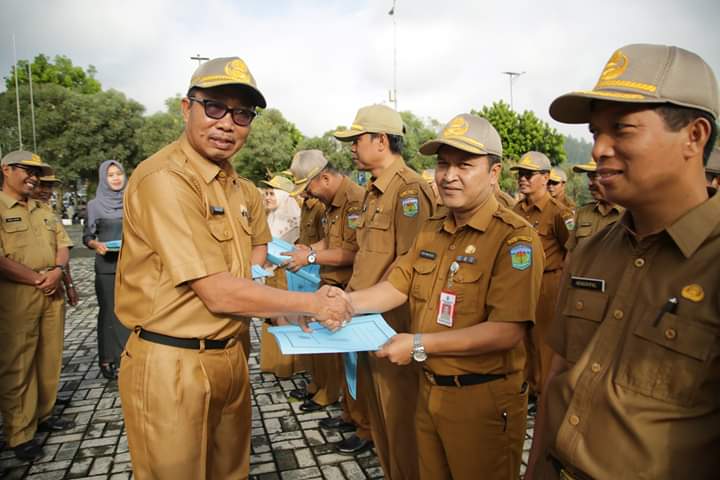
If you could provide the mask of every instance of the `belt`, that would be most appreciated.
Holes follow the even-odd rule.
[[[565,466],[561,461],[554,456],[548,453],[548,458],[555,470],[561,480],[592,480],[592,477],[589,476],[572,467]]]
[[[198,350],[203,349],[211,350],[214,349],[224,349],[234,337],[221,340],[217,340],[190,338],[179,338],[152,332],[140,329],[139,333],[139,337],[145,340],[155,343],[179,348],[192,349]]]
[[[473,374],[453,375],[447,376],[441,375],[437,375],[427,370],[423,370],[426,378],[431,384],[439,386],[453,386],[458,387],[475,385],[489,382],[507,377],[503,374]]]

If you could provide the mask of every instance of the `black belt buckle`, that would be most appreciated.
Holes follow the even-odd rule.
[[[140,328],[139,337],[147,341],[173,347],[188,349],[199,350],[204,347],[205,350],[224,349],[232,338],[217,340],[206,339],[202,340],[197,338],[180,338],[152,332]]]

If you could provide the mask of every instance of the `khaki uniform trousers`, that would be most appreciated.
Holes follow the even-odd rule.
[[[540,295],[536,309],[536,323],[530,330],[530,334],[526,337],[527,365],[526,371],[531,393],[535,394],[539,397],[548,375],[553,352],[545,341],[556,312],[556,307],[560,285],[562,281],[562,269],[543,273]]]
[[[526,425],[527,391],[522,392],[524,375],[520,372],[505,378],[477,385],[459,387],[444,387],[432,385],[425,375],[421,375],[416,418],[417,438],[419,455],[419,479],[424,480],[472,480],[481,479],[504,480],[518,480]]]
[[[380,359],[369,353],[360,353],[358,360],[358,368],[367,370],[372,380],[371,385],[372,394],[368,396],[368,409],[373,441],[387,480],[414,480],[418,478],[418,455],[415,431],[415,414],[418,391],[419,368],[415,362],[402,366],[395,365],[386,359]],[[408,305],[406,304],[383,315],[390,325],[401,326],[409,317]],[[405,328],[398,328],[399,331],[409,331]]]
[[[313,401],[323,406],[327,406],[335,403],[339,400],[344,373],[340,354],[312,354],[307,356],[307,365],[312,377],[312,382],[307,386],[307,390],[312,396]]]
[[[354,399],[350,394],[347,384],[344,371],[344,363],[341,359],[342,373],[342,388],[343,394],[341,403],[342,409],[342,419],[346,422],[353,423],[356,427],[355,435],[364,440],[372,440],[368,408],[368,398],[372,393],[372,389],[371,378],[368,370],[361,368],[358,364],[356,383],[356,390],[357,398]]]
[[[119,387],[134,475],[138,480],[153,479],[194,480],[217,479],[247,479],[249,472],[251,420],[250,384],[245,356],[239,341],[231,340],[225,349],[209,350],[195,350],[172,347],[142,340],[135,331],[130,337],[122,357],[119,375]]]
[[[9,446],[13,447],[31,440],[35,435],[38,423],[48,418],[52,413],[56,399],[62,363],[64,324],[64,301],[62,289],[51,297],[46,297],[42,292],[31,286],[3,283],[3,297],[14,299],[0,306],[0,409],[3,419],[6,440]]]

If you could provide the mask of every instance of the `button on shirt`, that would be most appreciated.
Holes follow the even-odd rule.
[[[479,211],[462,227],[457,226],[452,214],[435,218],[423,228],[411,250],[399,259],[388,279],[396,289],[408,295],[412,320],[411,332],[432,333],[469,327],[486,321],[519,322],[534,322],[543,269],[542,248],[537,234],[526,222],[506,208],[500,206],[492,194]],[[426,361],[428,368],[437,374],[454,375],[469,373],[496,374],[508,374],[521,371],[525,363],[525,347],[521,341],[512,350],[472,356],[454,356],[432,355]],[[453,325],[449,327],[438,323],[439,301],[442,290],[452,292],[456,297]],[[454,261],[460,267],[451,275],[450,266]]]
[[[582,282],[587,288],[579,288],[566,281],[558,303],[558,314],[547,341],[571,366],[570,370],[554,377],[548,389],[548,434],[552,453],[563,462],[595,478],[716,478],[720,469],[720,271],[716,266],[720,253],[720,195],[715,195],[661,232],[641,239],[633,233],[631,216],[626,212],[619,222],[582,243],[573,253],[566,275],[605,281],[605,292],[596,284]]]
[[[177,337],[221,339],[236,335],[242,327],[238,317],[211,313],[186,282],[222,272],[230,272],[234,277],[249,278],[251,272],[249,263],[252,244],[261,242],[253,237],[250,217],[254,209],[248,201],[250,189],[255,188],[248,180],[238,177],[229,165],[226,170],[196,153],[184,136],[141,163],[130,178],[125,194],[123,233],[123,246],[119,258],[116,281],[116,312],[121,322],[130,329],[139,326],[150,331]]]

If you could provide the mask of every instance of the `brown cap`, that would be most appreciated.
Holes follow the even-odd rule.
[[[510,167],[510,170],[520,170],[541,171],[550,172],[551,168],[552,168],[551,163],[547,156],[542,153],[534,151],[530,151],[523,155],[518,163]]]
[[[593,89],[573,92],[559,97],[553,101],[550,107],[550,114],[555,120],[566,123],[589,123],[590,105],[593,100],[602,100],[615,102],[656,104],[667,103],[699,109],[710,113],[714,118],[718,117],[719,102],[718,85],[714,73],[704,60],[696,54],[680,48],[671,46],[643,44],[635,44],[625,46],[615,51],[604,67],[598,81]]]
[[[6,155],[1,162],[2,165],[22,165],[39,168],[42,172],[42,176],[46,176],[53,175],[54,172],[51,166],[43,162],[38,155],[28,151],[18,150],[19,151],[14,151]]]
[[[562,168],[558,167],[552,167],[549,178],[550,181],[559,182],[567,182],[568,179],[567,174]]]
[[[297,152],[294,156],[289,170],[284,173],[292,174],[294,185],[291,195],[297,195],[304,191],[311,180],[321,172],[328,163],[321,150],[302,150]]]
[[[502,143],[499,135],[493,126],[484,118],[469,114],[459,114],[454,117],[444,128],[437,138],[424,143],[419,149],[422,154],[427,155],[436,154],[441,145],[448,145],[463,151],[478,155],[492,154],[502,157]]]
[[[573,171],[579,173],[596,172],[597,168],[597,164],[594,159],[591,158],[587,163],[581,164],[577,164],[573,166]]]
[[[43,176],[39,178],[40,183],[41,182],[52,183],[63,183],[54,175],[49,175],[47,176]]]
[[[706,172],[717,175],[720,175],[720,148],[714,148],[712,152],[705,168]]]
[[[393,109],[384,105],[377,104],[360,108],[349,130],[345,130],[335,131],[334,136],[341,141],[351,141],[356,137],[365,133],[385,133],[404,137],[405,129],[403,121],[399,113]]]
[[[279,174],[280,175],[275,175],[269,180],[262,180],[261,183],[265,184],[273,188],[285,191],[290,193],[294,190],[295,186],[291,179],[283,175]]]
[[[224,57],[210,60],[200,65],[193,74],[191,79],[189,88],[210,88],[227,85],[234,85],[242,87],[249,92],[256,106],[262,108],[266,108],[266,102],[264,97],[257,87],[255,80],[244,61],[238,57]]]

